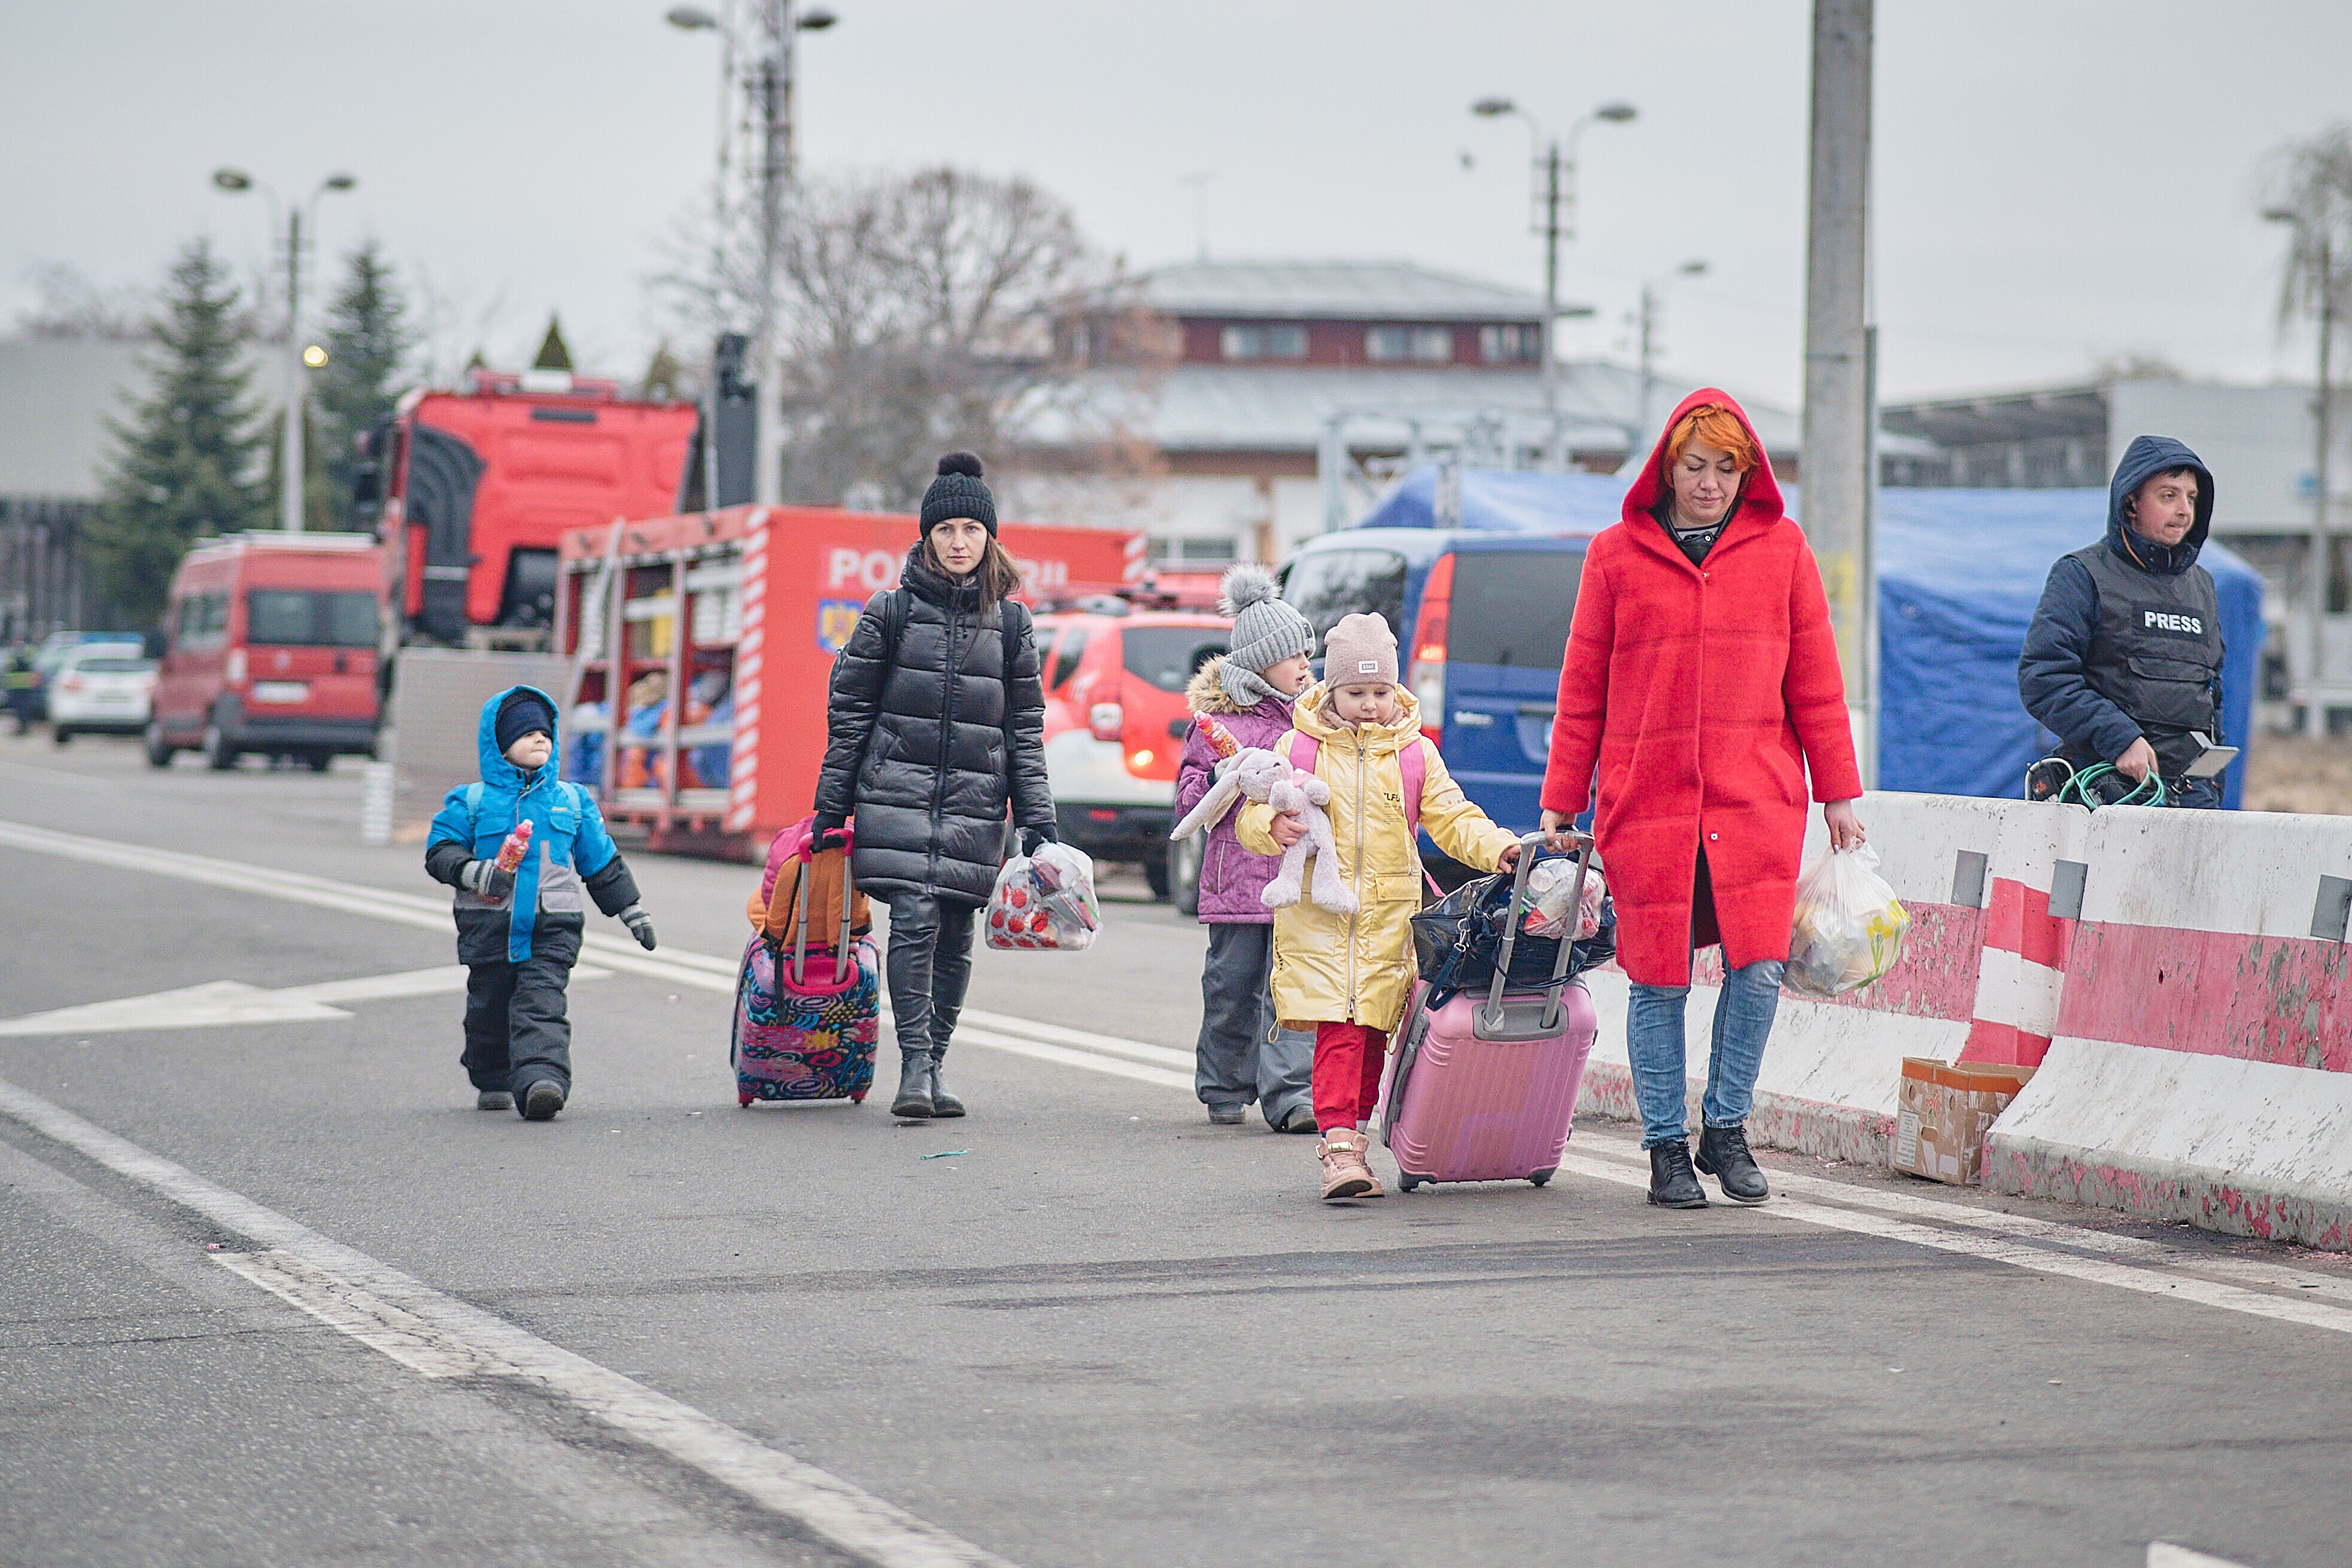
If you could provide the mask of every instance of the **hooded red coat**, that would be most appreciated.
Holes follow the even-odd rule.
[[[1704,847],[1725,962],[1733,967],[1787,956],[1807,811],[1807,763],[1816,801],[1847,800],[1861,794],[1838,657],[1819,570],[1802,531],[1787,517],[1768,458],[1748,473],[1731,520],[1700,565],[1692,564],[1654,514],[1667,494],[1664,435],[1624,500],[1619,522],[1596,536],[1587,554],[1561,676],[1541,805],[1573,815],[1593,799],[1597,767],[1596,835],[1619,916],[1618,961],[1632,980],[1659,986],[1688,984],[1697,855]],[[1727,394],[1706,388],[1683,400],[1664,429],[1701,405],[1721,405],[1754,428]]]

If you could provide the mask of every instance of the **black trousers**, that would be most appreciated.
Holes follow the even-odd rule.
[[[897,1039],[901,1052],[928,1051],[935,1057],[944,1056],[968,989],[979,905],[931,893],[918,892],[891,895],[887,971]]]
[[[554,953],[538,952],[521,963],[496,961],[469,964],[461,1063],[477,1089],[507,1089],[520,1095],[540,1079],[553,1079],[569,1096],[572,1076],[566,987],[577,948],[563,952],[562,943]]]

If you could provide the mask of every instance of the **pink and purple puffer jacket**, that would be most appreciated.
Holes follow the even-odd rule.
[[[1271,923],[1274,913],[1260,901],[1263,889],[1280,870],[1280,858],[1255,854],[1242,846],[1234,833],[1235,809],[1207,829],[1200,879],[1199,919],[1204,923]],[[1244,747],[1271,749],[1292,726],[1290,704],[1270,698],[1247,710],[1238,708],[1219,684],[1223,659],[1212,659],[1194,674],[1185,692],[1193,714],[1216,718]],[[1218,755],[1199,721],[1188,727],[1185,749],[1177,777],[1175,820],[1181,821],[1211,789]]]

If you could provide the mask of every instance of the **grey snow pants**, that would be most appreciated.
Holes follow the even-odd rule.
[[[1202,1020],[1196,1045],[1196,1095],[1203,1104],[1219,1107],[1244,1106],[1257,1100],[1269,1127],[1278,1128],[1295,1108],[1310,1106],[1314,1036],[1278,1026],[1270,994],[1272,924],[1210,923],[1209,945],[1202,976]]]
[[[498,961],[468,964],[462,1063],[476,1089],[509,1090],[519,1097],[534,1082],[550,1078],[569,1095],[572,1083],[566,986],[579,946],[576,932],[570,942],[551,942],[543,932],[534,937],[534,955],[520,963]]]

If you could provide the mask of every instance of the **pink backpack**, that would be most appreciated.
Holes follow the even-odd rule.
[[[1398,753],[1403,789],[1403,804],[1409,828],[1418,834],[1427,767],[1426,738],[1416,735],[1411,744]],[[1292,731],[1287,756],[1294,768],[1311,773],[1315,772],[1320,748],[1319,741],[1300,731]]]

